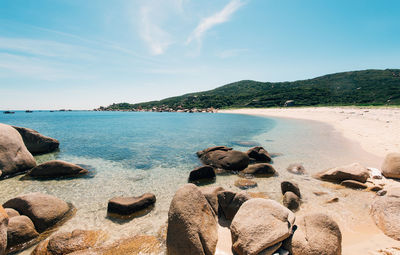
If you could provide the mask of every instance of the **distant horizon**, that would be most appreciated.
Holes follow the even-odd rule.
[[[113,104],[124,103],[134,104],[138,104],[153,101],[159,101],[166,98],[170,98],[168,97],[164,97],[162,98],[139,102],[111,102],[105,105],[100,105],[93,108],[88,109],[82,108],[62,107],[58,108],[38,109],[23,108],[17,109],[4,109],[0,108],[0,111],[25,111],[29,110],[34,111],[55,111],[64,110],[69,111],[67,110],[80,111],[90,111],[96,109],[100,107],[106,107]],[[261,82],[265,83],[270,82],[278,83],[289,82],[293,82],[312,79],[322,77],[327,75],[343,73],[350,72],[354,72],[372,70],[400,70],[400,68],[389,68],[379,69],[369,68],[371,69],[355,70],[348,70],[339,72],[323,74],[318,76],[312,77],[307,78],[299,80],[295,80],[289,81],[291,80],[277,81],[255,81],[257,82]],[[216,88],[237,82],[243,81],[245,80],[249,80],[251,79],[245,79],[243,80],[238,81],[234,81],[224,84],[222,84],[214,88],[209,89],[211,90],[216,89]],[[178,95],[174,95],[171,97],[177,96],[181,96],[186,94],[195,93],[206,92],[204,91],[193,91]]]
[[[395,0],[377,2],[372,0],[335,1],[331,2],[315,0],[294,2],[289,0],[276,1],[226,0],[217,1],[167,0],[161,2],[154,0],[124,0],[87,2],[76,0],[54,2],[46,0],[29,1],[22,4],[12,0],[0,1],[0,109],[91,109],[119,102],[138,103],[161,99],[198,91],[207,91],[222,85],[241,80],[250,80],[274,82],[302,80],[338,72],[371,69],[399,68],[400,50],[400,34],[395,32],[400,26],[399,12],[400,2]]]

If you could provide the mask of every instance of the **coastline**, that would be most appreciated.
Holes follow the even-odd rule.
[[[220,110],[219,113],[228,113],[243,114],[270,117],[298,119],[310,120],[322,122],[331,125],[336,130],[340,132],[347,139],[357,142],[364,150],[377,156],[383,159],[387,153],[391,152],[400,151],[400,136],[397,134],[400,129],[400,108],[380,108],[358,107],[297,107],[295,108],[265,108],[243,109]]]

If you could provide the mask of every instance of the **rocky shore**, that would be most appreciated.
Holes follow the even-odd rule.
[[[266,148],[257,145],[243,152],[223,145],[206,148],[196,153],[201,164],[188,174],[188,184],[178,187],[169,207],[168,218],[165,228],[159,235],[137,235],[110,242],[110,237],[106,230],[87,229],[76,229],[72,231],[57,231],[58,228],[72,218],[77,210],[72,203],[48,194],[38,192],[19,195],[4,202],[0,209],[0,255],[15,253],[33,246],[32,255],[87,254],[221,254],[291,254],[295,255],[332,254],[343,254],[343,227],[331,215],[336,213],[310,212],[305,209],[307,204],[313,203],[313,197],[302,191],[304,187],[292,179],[282,180],[276,178],[284,172],[274,168],[274,154],[268,152]],[[380,169],[369,168],[358,163],[330,168],[310,176],[301,164],[290,164],[284,174],[314,179],[333,189],[346,189],[373,194],[373,199],[369,201],[371,218],[382,233],[394,241],[400,241],[400,228],[398,212],[400,208],[400,186],[396,180],[400,175],[400,153],[393,152],[387,154]],[[82,178],[91,172],[78,164],[57,160],[51,160],[38,165],[32,154],[43,154],[59,149],[59,143],[56,139],[45,136],[34,130],[0,124],[0,178],[11,178],[16,175],[25,175],[24,178],[43,178],[47,179]],[[153,209],[157,202],[156,196],[150,192],[133,197],[129,194],[110,198],[103,217],[111,217],[128,220],[144,215]],[[261,178],[273,179],[280,183],[281,200],[270,199],[266,193],[251,192]],[[215,185],[220,177],[225,175],[237,175],[238,179],[232,184],[243,191],[236,191]],[[370,254],[396,254],[398,247],[390,246],[383,249],[370,250]],[[325,203],[338,203],[339,198],[332,198]],[[312,196],[324,196],[322,192],[317,192]]]

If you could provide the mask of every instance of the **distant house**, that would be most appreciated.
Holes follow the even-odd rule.
[[[295,106],[295,104],[294,100],[287,100],[284,105],[284,107],[290,107]]]

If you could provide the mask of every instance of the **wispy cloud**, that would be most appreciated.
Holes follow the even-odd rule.
[[[158,55],[163,54],[170,45],[174,43],[173,37],[167,30],[163,28],[161,24],[166,24],[169,17],[176,17],[176,15],[183,12],[183,6],[184,0],[171,0],[167,1],[146,1],[144,5],[140,7],[139,16],[139,33],[141,37],[146,43],[152,55]]]
[[[240,0],[231,0],[222,10],[208,17],[203,19],[193,31],[188,38],[186,42],[188,44],[192,42],[194,40],[196,40],[200,42],[206,32],[212,28],[216,25],[227,22],[230,18],[238,9],[244,5],[244,3]]]

